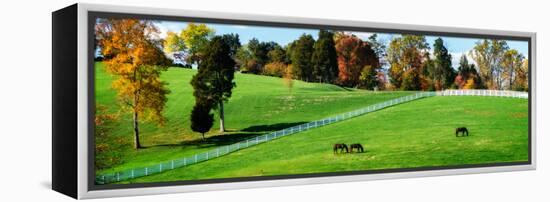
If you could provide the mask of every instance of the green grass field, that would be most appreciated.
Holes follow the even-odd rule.
[[[221,145],[229,144],[264,133],[281,129],[311,121],[358,109],[372,104],[407,95],[414,92],[376,92],[343,88],[333,85],[295,81],[292,92],[285,86],[280,78],[237,73],[235,79],[237,87],[233,90],[233,95],[225,106],[226,118],[226,126],[229,130],[228,134],[222,136],[218,135],[218,121],[214,122],[214,127],[207,135],[207,140],[202,142],[200,134],[191,131],[189,119],[194,100],[192,93],[192,88],[189,82],[197,70],[177,68],[170,68],[160,76],[162,80],[168,82],[168,86],[171,91],[164,113],[168,120],[165,126],[159,128],[156,124],[144,123],[140,124],[141,136],[141,142],[145,149],[135,150],[131,147],[133,139],[131,115],[123,112],[110,133],[115,137],[110,144],[124,145],[119,152],[122,162],[109,168],[97,170],[97,174],[108,173],[154,165],[162,161],[177,159],[214,148]],[[110,87],[114,77],[105,72],[104,63],[96,63],[95,85],[96,105],[106,106],[111,114],[121,111],[117,103],[116,92]]]
[[[432,97],[395,106],[359,117],[283,138],[232,153],[226,156],[214,159],[198,164],[124,182],[122,183],[135,183],[184,180],[296,174],[398,168],[409,168],[431,166],[445,166],[501,162],[528,161],[528,109],[527,100],[510,98],[484,97]],[[366,150],[364,153],[334,155],[332,151],[332,143],[362,143]],[[467,126],[470,131],[470,137],[455,137],[454,129],[459,126]]]

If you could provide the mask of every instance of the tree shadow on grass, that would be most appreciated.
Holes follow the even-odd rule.
[[[267,125],[261,125],[251,126],[243,129],[240,131],[251,132],[261,132],[266,133],[280,130],[292,127],[298,125],[303,124],[308,122],[295,122],[293,123],[279,123]]]
[[[194,146],[198,148],[204,148],[213,147],[224,146],[232,144],[259,136],[264,135],[270,132],[276,131],[291,127],[302,124],[308,122],[296,122],[294,123],[280,123],[268,125],[260,125],[252,126],[245,128],[241,130],[228,130],[222,135],[220,134],[206,137],[204,140],[202,138],[188,141],[183,141],[178,144],[166,144],[152,145],[144,148],[166,147],[189,146]]]

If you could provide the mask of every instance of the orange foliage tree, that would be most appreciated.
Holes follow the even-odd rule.
[[[338,83],[344,86],[353,87],[357,86],[360,82],[360,78],[361,72],[365,66],[370,66],[372,69],[374,71],[380,67],[379,61],[375,53],[372,49],[368,43],[363,41],[354,35],[350,35],[339,33],[337,39],[335,47],[337,52],[337,60],[339,72],[338,75]]]
[[[159,32],[152,22],[148,21],[133,19],[105,19],[96,25],[95,29],[101,52],[106,57],[107,71],[116,76],[116,80],[112,82],[112,87],[117,91],[117,95],[119,102],[124,110],[132,114],[133,118],[134,146],[136,149],[141,148],[139,137],[139,124],[141,120],[153,121],[161,125],[165,123],[165,118],[162,114],[165,104],[167,100],[166,95],[170,92],[165,86],[166,84],[159,79],[162,70],[166,70],[167,66],[170,62],[162,51],[162,44],[156,39]]]

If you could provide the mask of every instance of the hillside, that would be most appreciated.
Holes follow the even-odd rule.
[[[527,100],[522,99],[487,97],[469,97],[433,97],[399,105],[363,116],[305,132],[232,153],[228,155],[202,163],[124,182],[125,183],[203,179],[307,173],[420,167],[431,166],[475,164],[499,162],[526,161],[528,157],[528,107]],[[349,143],[363,143],[367,152],[358,154],[333,155],[332,143]],[[455,137],[454,128],[465,125],[470,131],[470,137]]]
[[[120,118],[114,124],[110,133],[113,137],[110,144],[124,145],[119,152],[122,159],[121,163],[110,168],[96,171],[100,173],[111,172],[152,165],[162,161],[170,160],[204,151],[220,145],[230,144],[246,138],[310,121],[353,110],[386,100],[407,95],[413,92],[376,92],[343,88],[328,84],[308,83],[300,81],[294,81],[294,86],[291,91],[284,85],[282,79],[273,77],[237,73],[235,81],[237,86],[234,90],[233,95],[225,107],[226,117],[226,126],[229,130],[228,135],[218,136],[218,124],[217,119],[205,142],[200,139],[200,135],[190,130],[189,118],[191,109],[194,104],[191,86],[189,82],[196,71],[191,69],[171,68],[161,74],[161,79],[167,83],[170,92],[164,114],[168,120],[165,126],[160,127],[155,124],[141,123],[141,143],[147,148],[136,151],[131,148],[132,140],[132,124],[130,115],[121,111],[116,99],[116,92],[110,87],[114,77],[105,72],[104,63],[98,62],[96,66],[95,85],[96,105],[107,107],[110,113],[120,113]]]

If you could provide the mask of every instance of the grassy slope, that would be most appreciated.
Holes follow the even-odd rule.
[[[377,112],[277,140],[233,153],[217,159],[151,176],[136,179],[130,182],[150,182],[218,178],[325,172],[393,168],[404,168],[428,166],[469,164],[499,162],[524,161],[528,159],[528,118],[527,101],[522,99],[481,97],[433,97],[399,105]],[[359,154],[334,155],[331,150],[332,144],[341,142],[348,143],[361,142],[368,152]],[[467,126],[471,133],[469,137],[454,137],[454,128],[458,126]]]
[[[136,151],[131,148],[133,138],[131,116],[124,113],[111,134],[121,136],[120,141],[112,144],[122,144],[127,145],[123,152],[123,163],[112,168],[98,171],[98,173],[110,172],[153,165],[159,162],[179,158],[210,149],[216,146],[232,143],[239,140],[269,131],[284,128],[301,123],[318,119],[367,106],[375,103],[410,94],[410,92],[382,92],[378,93],[360,90],[348,90],[332,85],[295,81],[291,96],[280,78],[236,73],[236,87],[230,100],[225,107],[226,117],[226,125],[232,135],[216,136],[219,124],[216,120],[207,142],[199,141],[200,135],[191,131],[189,119],[194,100],[189,82],[196,71],[188,69],[176,68],[171,68],[162,74],[161,79],[167,82],[171,92],[168,96],[168,101],[164,113],[168,120],[165,126],[161,128],[154,124],[146,123],[141,124],[141,143],[148,148]],[[119,110],[116,99],[116,92],[110,87],[114,77],[106,73],[103,63],[96,63],[96,104],[109,107],[110,112],[115,112]]]

